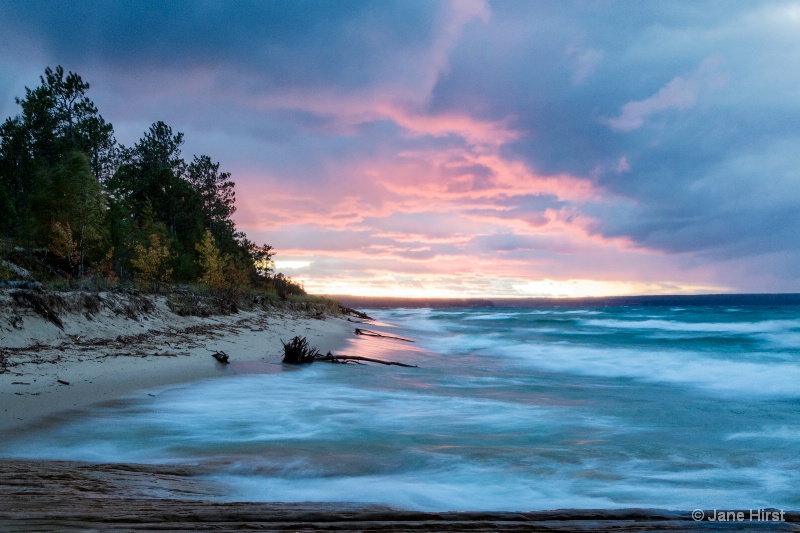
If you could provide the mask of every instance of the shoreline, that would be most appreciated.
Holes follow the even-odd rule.
[[[281,340],[288,341],[295,335],[304,336],[322,352],[338,350],[345,346],[354,328],[345,318],[324,314],[317,308],[297,309],[276,307],[242,310],[234,314],[203,317],[177,315],[170,310],[164,296],[135,297],[146,301],[130,302],[128,297],[100,292],[101,306],[91,312],[75,307],[59,314],[63,329],[34,310],[15,304],[7,291],[0,291],[0,351],[4,365],[0,374],[0,433],[27,431],[93,406],[169,387],[178,387],[205,379],[251,373],[279,372],[282,353]],[[212,357],[214,351],[225,351],[230,357],[230,364],[221,364]],[[72,299],[83,297],[79,292]]]
[[[152,530],[189,531],[216,529],[239,530],[510,531],[545,529],[551,531],[659,531],[714,530],[735,531],[768,530],[797,531],[800,514],[786,510],[785,522],[749,521],[718,524],[708,518],[695,522],[689,510],[633,509],[566,509],[543,511],[416,511],[379,503],[317,502],[225,502],[204,467],[184,464],[142,464],[0,458],[0,531],[51,531],[67,529],[146,531]],[[0,432],[24,432],[79,415],[92,406],[204,380],[241,374],[280,372],[281,340],[287,341],[294,335],[304,336],[323,352],[341,350],[351,341],[357,322],[349,322],[346,316],[320,315],[317,309],[256,308],[229,315],[202,317],[174,315],[163,301],[155,301],[151,309],[129,315],[114,312],[114,295],[103,295],[107,307],[90,313],[70,311],[61,314],[63,330],[33,310],[8,306],[8,293],[0,290],[0,354],[6,358],[4,372],[0,373]],[[230,354],[231,364],[223,366],[210,356],[216,349]]]

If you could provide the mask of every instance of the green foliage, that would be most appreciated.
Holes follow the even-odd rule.
[[[307,294],[302,284],[295,282],[290,278],[286,277],[281,272],[269,278],[269,284],[282,300],[292,296],[303,296]]]
[[[213,163],[208,155],[196,156],[191,164],[187,167],[186,180],[198,194],[202,205],[204,227],[212,232],[218,240],[223,239],[227,241],[222,243],[223,251],[227,253],[236,252],[235,229],[231,216],[235,211],[235,198],[234,183],[231,179],[230,173],[219,172],[219,163]]]
[[[31,198],[30,213],[32,220],[29,225],[33,242],[49,247],[55,243],[57,256],[68,260],[68,268],[79,277],[83,276],[88,265],[96,263],[104,257],[108,236],[106,224],[106,200],[100,184],[91,172],[88,157],[81,152],[73,151],[68,154],[52,168],[43,169],[39,174],[37,182],[37,193]],[[72,252],[68,252],[68,240],[74,243],[74,261]]]
[[[235,185],[229,173],[220,170],[220,164],[206,155],[194,156],[189,164],[180,156],[185,137],[163,122],[155,122],[130,149],[115,143],[112,124],[107,124],[86,94],[90,87],[81,77],[60,67],[46,69],[38,87],[25,89],[25,96],[16,100],[21,112],[0,125],[0,237],[27,251],[26,258],[42,272],[58,273],[71,280],[101,273],[104,280],[130,281],[135,277],[156,288],[171,279],[187,283],[200,279],[204,285],[225,298],[234,299],[251,285],[283,298],[305,294],[301,285],[273,272],[272,246],[257,246],[237,229],[232,219],[235,209]]]

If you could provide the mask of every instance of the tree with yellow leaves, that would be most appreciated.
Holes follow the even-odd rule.
[[[196,244],[195,248],[200,255],[199,260],[204,275],[198,280],[203,284],[207,285],[210,289],[215,291],[221,289],[225,283],[224,271],[225,259],[221,256],[215,240],[210,231],[206,230],[203,238],[200,242]]]
[[[211,291],[230,295],[248,286],[249,282],[246,270],[237,267],[229,255],[222,255],[210,230],[206,230],[203,239],[195,247],[200,256],[199,261],[202,268],[203,274],[199,281],[209,287]]]
[[[51,225],[51,238],[48,249],[58,257],[67,261],[71,268],[78,262],[78,244],[75,242],[69,222],[62,223],[60,222],[53,222]]]
[[[134,267],[137,271],[136,277],[143,281],[149,282],[153,291],[159,291],[161,283],[166,283],[171,279],[172,271],[168,264],[172,256],[166,243],[162,243],[161,237],[156,233],[152,233],[149,238],[149,246],[145,248],[142,244],[136,244],[135,248],[137,256],[131,262]]]

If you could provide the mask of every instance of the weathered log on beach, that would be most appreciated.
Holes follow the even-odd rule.
[[[351,362],[358,363],[362,361],[378,363],[385,365],[417,368],[413,365],[391,361],[387,361],[361,356],[333,355],[330,351],[325,355],[321,355],[317,348],[311,347],[305,337],[296,336],[288,343],[281,341],[284,348],[284,354],[283,363],[292,364],[310,364],[316,361],[320,361],[334,363],[346,363]]]
[[[365,320],[374,320],[373,318],[362,312],[340,305],[339,307],[340,311],[344,314],[349,314]]]
[[[391,335],[387,335],[377,332],[365,329],[359,328],[355,328],[355,335],[378,337],[399,340],[405,342],[414,342],[413,340]]]
[[[315,360],[338,363],[345,363],[349,361],[364,361],[377,363],[390,366],[397,366],[413,368],[418,368],[417,365],[413,365],[394,361],[386,361],[378,359],[360,356],[334,355],[329,352],[324,356],[317,357]]]

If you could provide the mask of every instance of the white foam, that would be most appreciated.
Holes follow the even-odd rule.
[[[612,348],[600,349],[563,344],[559,345],[523,344],[494,348],[509,357],[544,370],[588,376],[597,376],[615,378],[630,378],[646,382],[682,385],[713,392],[728,394],[746,394],[755,396],[800,398],[800,362],[765,362],[735,361],[676,351],[649,351]]]
[[[781,332],[791,330],[800,330],[800,320],[771,320],[751,322],[689,322],[658,319],[636,320],[604,319],[590,319],[583,322],[587,325],[596,327],[627,330],[634,329],[660,330],[674,332],[700,332],[738,334],[761,334],[773,332]]]

